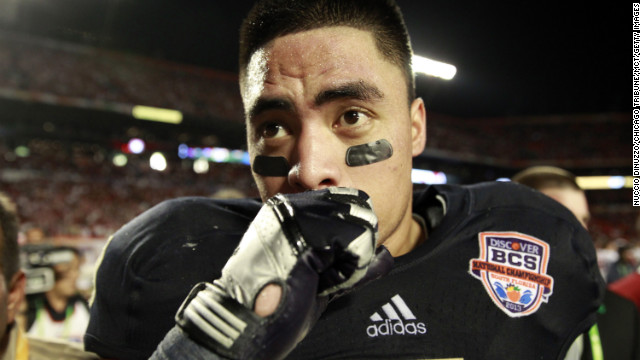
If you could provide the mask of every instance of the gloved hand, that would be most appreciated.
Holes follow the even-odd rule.
[[[377,221],[368,196],[360,190],[333,187],[327,189],[288,195],[277,195],[267,201],[249,227],[237,248],[223,269],[221,277],[212,283],[201,283],[194,288],[176,315],[177,324],[193,339],[219,355],[234,359],[276,359],[285,357],[306,334],[325,308],[330,296],[343,293],[355,286],[383,275],[390,270],[393,261],[387,250],[382,247],[376,253]],[[281,301],[274,313],[266,317],[259,317],[252,311],[258,293],[268,284],[276,284],[282,287]]]

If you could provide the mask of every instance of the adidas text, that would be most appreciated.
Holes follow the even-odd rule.
[[[411,335],[426,334],[427,331],[426,324],[422,322],[409,322],[405,324],[402,320],[393,320],[386,319],[382,324],[373,324],[367,327],[367,333],[369,337],[385,336],[392,335]]]

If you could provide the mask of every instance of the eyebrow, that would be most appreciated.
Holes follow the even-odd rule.
[[[384,95],[379,88],[362,80],[344,84],[337,87],[325,90],[316,95],[315,100],[315,105],[319,106],[333,100],[342,99],[353,99],[365,101],[378,100],[384,98]]]
[[[266,111],[273,110],[278,110],[291,111],[295,108],[292,102],[286,99],[276,98],[259,98],[249,112],[249,118],[252,119],[258,115]]]
[[[317,94],[314,100],[315,106],[320,106],[330,101],[342,99],[354,99],[364,101],[380,100],[384,98],[383,92],[377,87],[362,80],[351,82],[336,87],[324,90]],[[282,98],[259,98],[249,112],[249,118],[252,119],[264,112],[272,110],[294,111],[295,107],[290,100]]]

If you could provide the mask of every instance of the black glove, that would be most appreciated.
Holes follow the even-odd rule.
[[[276,359],[285,357],[306,334],[324,309],[330,296],[343,293],[367,280],[381,276],[390,270],[393,261],[387,250],[382,248],[375,254],[377,235],[377,218],[372,210],[369,198],[364,192],[354,189],[334,187],[322,190],[289,195],[277,195],[267,201],[251,224],[237,248],[223,269],[221,278],[212,283],[201,283],[194,288],[176,315],[176,322],[191,338],[220,355],[234,359]],[[258,293],[268,284],[279,284],[283,290],[279,306],[273,314],[264,318],[257,316],[252,310]],[[366,272],[372,262],[376,265]]]

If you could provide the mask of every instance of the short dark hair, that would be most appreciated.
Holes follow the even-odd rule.
[[[554,166],[535,166],[526,169],[516,174],[512,177],[512,181],[522,184],[537,190],[549,188],[568,188],[576,190],[582,190],[577,183],[575,175],[568,171]]]
[[[7,196],[0,192],[0,247],[1,261],[0,265],[6,282],[9,283],[14,274],[19,270],[19,248],[17,240],[18,234],[18,218],[16,208],[13,202]]]
[[[246,69],[253,53],[270,41],[280,36],[293,33],[331,26],[347,26],[366,31],[370,31],[373,35],[378,49],[385,59],[398,66],[403,70],[407,83],[409,103],[415,98],[415,80],[411,64],[412,60],[412,51],[409,35],[401,12],[394,0],[263,0],[256,3],[242,23],[240,34],[239,72],[241,85],[244,81],[244,77]]]

